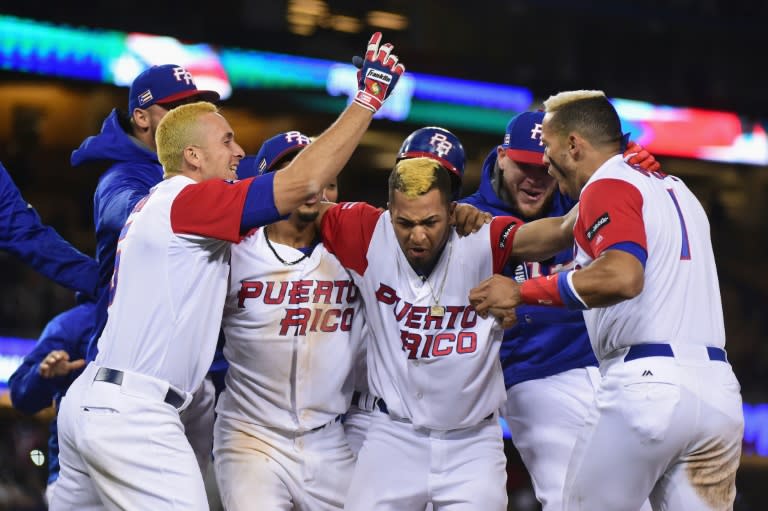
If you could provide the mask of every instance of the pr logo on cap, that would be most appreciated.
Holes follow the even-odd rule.
[[[508,123],[502,146],[505,150],[507,156],[515,162],[544,166],[543,159],[544,148],[541,138],[544,112],[536,111],[538,112],[524,112],[512,118]]]

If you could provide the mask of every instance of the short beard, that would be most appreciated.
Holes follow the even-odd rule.
[[[319,211],[315,211],[311,212],[297,212],[297,218],[299,221],[307,224],[315,222],[319,215]]]

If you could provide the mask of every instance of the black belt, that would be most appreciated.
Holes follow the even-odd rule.
[[[630,346],[623,360],[626,362],[636,359],[650,357],[674,357],[673,349],[671,345],[662,343],[649,343]],[[710,361],[716,361],[727,362],[727,358],[725,350],[715,347],[708,346],[706,348]]]
[[[124,372],[119,370],[103,367],[99,368],[93,381],[101,381],[114,384],[119,386],[122,385]],[[186,400],[184,396],[173,389],[174,388],[169,387],[164,399],[164,402],[172,406],[177,409],[181,408],[184,404]]]
[[[384,413],[389,415],[388,409],[385,402],[384,403],[383,399],[378,398],[375,405],[376,406],[378,407],[380,411]],[[491,412],[490,414],[483,418],[481,422],[484,421],[491,419],[494,415],[494,412]],[[411,422],[410,420],[406,419],[401,419],[406,422]]]
[[[333,423],[339,422],[342,418],[342,415],[337,415],[333,420],[329,422],[314,428],[309,431],[314,432],[315,432],[320,430],[324,428]]]

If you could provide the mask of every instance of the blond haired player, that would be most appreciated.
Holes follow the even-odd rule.
[[[157,132],[158,154],[166,176],[134,210],[126,222],[118,246],[108,320],[98,344],[99,355],[76,380],[63,400],[59,418],[61,475],[50,506],[54,509],[208,509],[202,477],[179,417],[210,366],[219,331],[228,282],[230,246],[252,228],[274,222],[320,192],[342,168],[403,70],[389,44],[379,46],[381,35],[377,32],[370,41],[355,100],[332,126],[286,168],[263,176],[231,183],[243,154],[229,125],[212,104],[202,102],[177,107],[163,118]]]
[[[430,501],[439,509],[506,510],[505,459],[496,411],[506,397],[498,353],[501,329],[495,320],[479,318],[467,299],[470,288],[502,267],[510,255],[534,258],[545,257],[570,244],[569,222],[551,218],[521,227],[518,219],[499,216],[470,236],[459,238],[451,225],[454,212],[452,181],[448,171],[430,158],[415,158],[398,162],[389,179],[389,210],[384,212],[364,203],[342,203],[327,210],[322,220],[322,242],[349,271],[359,288],[371,334],[367,356],[370,390],[378,398],[374,415],[359,455],[345,508],[355,510],[423,510]],[[537,247],[542,231],[548,240],[554,230],[561,234],[560,241]]]
[[[735,496],[735,476],[739,461],[743,428],[740,388],[724,352],[725,336],[718,282],[706,215],[698,200],[679,178],[625,163],[620,153],[621,125],[615,110],[602,91],[573,91],[558,94],[546,100],[542,132],[546,164],[562,190],[580,201],[574,233],[576,248],[576,269],[545,278],[531,279],[522,284],[497,275],[472,291],[471,300],[483,316],[490,312],[504,318],[520,303],[554,305],[584,310],[585,321],[602,376],[595,402],[578,439],[568,467],[564,496],[566,510],[636,510],[648,496],[654,509],[674,511],[721,510],[732,508]]]

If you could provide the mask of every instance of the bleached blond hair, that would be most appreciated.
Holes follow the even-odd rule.
[[[199,123],[199,118],[208,113],[219,113],[218,107],[210,102],[201,101],[179,106],[169,111],[159,123],[155,136],[158,158],[163,167],[165,179],[180,174],[182,170],[184,151],[189,145],[200,141],[202,135]]]
[[[389,199],[391,203],[396,190],[401,192],[409,198],[415,198],[425,194],[434,189],[439,189],[446,202],[450,203],[451,191],[451,182],[448,171],[444,169],[433,159],[426,157],[420,157],[400,160],[395,166],[389,177]]]
[[[559,135],[566,135],[572,132],[578,133],[595,146],[620,143],[622,136],[620,118],[603,91],[597,90],[575,90],[562,92],[548,98],[543,104],[548,118],[547,123],[552,130]]]

